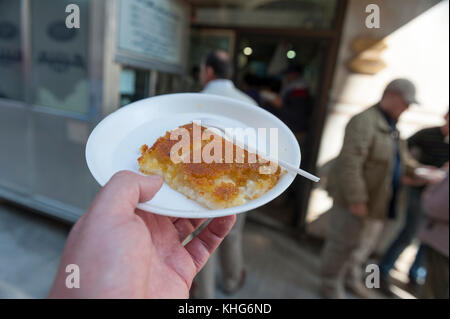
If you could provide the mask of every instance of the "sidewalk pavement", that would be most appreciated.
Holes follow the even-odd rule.
[[[68,225],[59,222],[20,208],[0,204],[0,298],[45,298],[53,281],[66,238],[70,229]]]
[[[0,298],[46,298],[55,275],[66,238],[70,230],[70,226],[24,209],[0,204]],[[244,249],[247,274],[247,279],[243,288],[232,296],[227,296],[217,289],[216,298],[320,298],[319,289],[320,280],[318,273],[320,266],[320,249],[312,246],[306,247],[307,243],[300,243],[283,232],[273,230],[254,222],[249,221],[246,225],[244,234]]]

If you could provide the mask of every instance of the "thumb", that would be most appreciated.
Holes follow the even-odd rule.
[[[161,187],[163,182],[161,177],[156,175],[149,176],[145,176],[129,171],[120,171],[114,175],[102,189],[96,197],[92,205],[90,210],[97,211],[110,212],[107,214],[111,214],[114,212],[120,212],[120,214],[126,214],[133,215],[138,203],[145,202],[153,198]]]

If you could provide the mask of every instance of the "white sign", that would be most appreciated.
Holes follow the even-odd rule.
[[[178,69],[182,67],[183,62],[184,46],[186,39],[186,33],[188,26],[188,10],[176,0],[121,0],[119,7],[118,61],[141,67],[148,61],[150,68],[166,70],[169,69]],[[124,57],[127,61],[122,61]]]

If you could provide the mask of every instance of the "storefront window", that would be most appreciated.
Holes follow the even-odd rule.
[[[81,114],[87,114],[89,110],[88,52],[88,44],[89,26],[88,22],[89,0],[31,0],[31,7],[31,83],[32,93],[31,98],[33,104]],[[80,29],[67,29],[65,22],[67,15],[65,9],[68,4],[77,4],[80,9]]]
[[[319,29],[328,29],[333,27],[337,0],[253,0],[237,2],[232,5],[226,5],[226,1],[221,4],[212,5],[200,0],[193,0],[194,5],[196,5],[194,23],[204,25],[238,27],[290,28]]]
[[[147,97],[149,96],[149,87],[150,89],[149,80],[149,71],[130,68],[123,68],[121,72],[120,79],[120,106],[123,106]]]
[[[20,1],[14,0],[0,0],[0,98],[3,98],[17,100],[23,100],[23,82],[22,64],[23,58],[21,50]]]

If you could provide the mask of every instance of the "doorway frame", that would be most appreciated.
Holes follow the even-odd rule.
[[[328,107],[330,99],[330,95],[341,38],[348,4],[348,0],[337,0],[336,14],[334,18],[333,26],[329,29],[315,29],[269,28],[243,27],[226,26],[214,27],[210,25],[196,24],[191,25],[191,29],[231,30],[235,32],[236,42],[234,49],[234,56],[237,56],[239,49],[237,43],[246,35],[253,35],[276,36],[304,39],[310,39],[325,40],[328,49],[324,57],[324,64],[321,72],[320,79],[319,96],[312,116],[312,120],[315,124],[311,131],[311,138],[307,141],[306,148],[310,150],[308,157],[302,159],[303,167],[314,174],[317,170],[316,164],[326,118],[328,114]],[[296,197],[296,204],[294,218],[292,225],[284,225],[297,233],[304,234],[306,225],[306,214],[308,210],[310,194],[313,188],[312,182],[305,183],[299,190]]]

